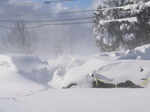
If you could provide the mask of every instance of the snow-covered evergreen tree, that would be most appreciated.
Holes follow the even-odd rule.
[[[102,4],[99,5],[98,10],[100,10],[95,13],[96,14],[96,18],[94,31],[95,33],[97,46],[102,50],[105,51],[111,51],[116,50],[123,47],[123,48],[127,48],[131,49],[144,44],[149,43],[150,43],[150,26],[149,22],[150,14],[150,0],[104,0]]]
[[[127,5],[129,4],[140,3],[150,1],[148,0],[102,0],[101,6],[104,7],[115,7]]]

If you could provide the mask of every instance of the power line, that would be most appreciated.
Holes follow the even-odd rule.
[[[69,21],[73,21],[86,20],[97,18],[94,16],[87,16],[89,17],[85,17],[71,18],[67,18],[61,19],[47,20],[41,20],[37,21],[39,20],[35,21],[37,20],[31,22],[58,22]],[[30,22],[30,21],[29,20],[29,22]]]
[[[88,22],[90,21],[86,22],[88,21],[82,21],[82,22],[78,20],[86,20],[93,19],[96,17],[94,16],[88,16],[90,17],[75,18],[70,18],[60,19],[46,20],[22,20],[22,21],[27,23],[32,22],[30,23],[34,22],[32,23],[43,22],[64,22],[64,21],[67,23],[50,23],[38,25],[33,27],[29,27],[29,28],[33,28],[36,27],[34,28],[50,25],[64,25],[79,24],[94,23],[93,21],[91,22],[92,21]],[[71,13],[69,14],[76,13],[80,13],[91,12],[98,11],[102,11],[106,9],[111,10],[115,8],[124,8],[122,7],[114,7],[110,8],[97,9],[87,10],[77,10],[65,12],[59,13],[60,14],[67,14]],[[13,23],[20,21],[21,20],[6,19],[2,20],[0,20],[0,22],[4,22]],[[4,26],[0,26],[1,27],[9,29],[8,28],[10,27]]]
[[[67,14],[80,13],[87,13],[85,12],[90,13],[88,12],[94,13],[96,11],[102,11],[107,10],[120,9],[124,9],[124,6],[119,6],[121,7],[111,7],[109,8],[105,7],[107,8],[95,9],[91,9],[79,10],[75,10],[63,12],[58,13],[61,14]],[[135,5],[130,5],[133,6]]]
[[[5,20],[6,19],[0,20],[0,22],[6,22],[16,24],[14,23],[21,22],[27,24],[31,23],[35,24],[33,23],[43,23],[38,25],[32,26],[30,25],[32,27],[26,27],[29,28],[36,28],[46,26],[51,26],[49,25],[53,26],[51,25],[56,26],[68,25],[79,24],[84,24],[93,23],[95,17],[93,16],[89,16],[89,17],[71,18],[60,19],[42,20],[13,20],[9,19]],[[10,26],[0,25],[0,27],[6,29],[11,29],[15,27]],[[29,26],[29,25],[25,25],[28,26]],[[45,25],[44,23],[45,21]]]
[[[89,9],[85,10],[78,10],[66,11],[58,13],[58,14],[63,15],[76,13],[91,13],[89,12],[94,13],[94,11],[99,11],[96,9],[89,10],[91,9],[87,10]]]
[[[45,26],[60,26],[71,25],[84,24],[93,24],[95,22],[91,21],[82,21],[80,22],[70,22],[58,23],[54,23],[44,24],[33,26],[28,26],[27,28],[31,29],[44,27]]]
[[[11,29],[12,27],[7,26],[3,25],[0,25],[0,28],[7,29]]]
[[[96,17],[94,16],[87,16],[89,17],[85,17],[71,18],[57,19],[51,19],[47,20],[49,19],[45,20],[21,20],[15,19],[17,20],[13,19],[4,19],[2,20],[1,18],[0,22],[12,23],[16,23],[20,21],[24,23],[36,23],[49,22],[60,22],[69,21],[73,21],[86,20],[94,19]]]
[[[46,4],[48,4],[61,2],[74,2],[76,0],[48,0],[43,2]]]
[[[113,8],[108,8],[96,9],[92,9],[78,10],[66,11],[58,13],[58,14],[63,15],[77,13],[93,13],[94,15],[94,12],[98,11],[102,11],[107,9],[110,10],[114,9],[115,8],[123,8],[121,7],[111,7]]]
[[[48,26],[67,26],[65,25],[69,26],[67,25],[73,25],[86,24],[92,24],[95,22],[93,21],[76,21],[78,22],[74,21],[76,22],[68,22],[54,23],[50,23],[37,25],[30,26],[32,25],[28,26],[30,25],[26,25],[26,28],[29,29],[34,29],[43,27]],[[8,26],[0,25],[0,28],[7,29],[9,30],[15,28],[11,26],[10,27]]]
[[[74,18],[69,18],[61,19],[57,19],[43,20],[22,20],[24,22],[28,22],[26,23],[31,22],[35,23],[38,22],[49,22],[64,21],[69,21],[78,20],[82,20],[86,19],[95,18],[95,16],[88,16],[88,17]],[[95,9],[89,10],[91,9],[87,10],[89,9],[85,10],[76,10],[65,12],[58,13],[60,14],[61,17],[61,14],[68,14],[79,13],[92,12],[94,15],[94,11],[102,11],[106,9],[113,10],[111,9],[118,8],[123,8],[121,7],[114,7],[110,8],[106,8],[100,9]],[[21,21],[18,19],[0,19],[0,22],[15,23],[13,22]]]

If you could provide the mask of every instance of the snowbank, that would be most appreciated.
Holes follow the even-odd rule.
[[[144,85],[145,89],[91,89],[78,89],[81,88],[91,88],[92,86],[93,79],[91,76],[92,73],[95,73],[101,77],[99,78],[111,79],[112,83],[117,84],[115,83],[123,82],[129,80],[139,85],[143,85],[143,79],[149,79],[150,75],[150,61],[148,57],[150,52],[150,45],[146,45],[134,49],[134,50],[126,52],[119,52],[104,53],[84,59],[80,57],[66,56],[62,56],[56,59],[49,59],[48,61],[44,61],[36,56],[12,56],[0,55],[0,112],[43,112],[41,111],[48,112],[77,112],[75,111],[82,112],[84,111],[89,112],[93,111],[96,112],[102,111],[121,112],[134,112],[132,111],[139,112],[149,110],[149,89],[150,85],[149,81]],[[61,88],[65,87],[76,82],[76,89],[61,90],[51,88]],[[48,89],[48,85],[49,86],[53,87]]]
[[[0,108],[1,112],[52,112],[98,112],[102,111],[103,112],[147,112],[149,111],[149,99],[150,95],[149,93],[150,91],[147,89],[133,89],[135,90],[127,89],[91,89],[76,89],[62,90],[58,90],[50,89],[48,91],[36,94],[32,96],[24,97],[20,99],[17,99],[20,101],[15,102],[7,100],[0,100]]]
[[[46,61],[42,61],[39,57],[33,56],[13,56],[12,59],[13,62],[16,67],[17,67],[18,71],[19,74],[28,79],[34,81],[38,83],[45,84],[47,84],[50,79],[51,81],[52,75],[51,76],[50,71],[48,69],[48,62]]]
[[[68,55],[61,56],[54,60],[55,59],[49,59],[48,61],[44,61],[36,56],[7,56],[1,55],[0,58],[0,65],[1,73],[3,73],[4,74],[0,76],[1,83],[6,82],[11,85],[11,81],[14,83],[19,82],[19,83],[24,81],[34,83],[35,85],[50,86],[54,88],[61,88],[66,87],[70,84],[75,84],[79,87],[92,87],[92,83],[94,79],[91,76],[92,73],[96,73],[106,78],[111,79],[114,84],[125,81],[130,80],[137,84],[140,84],[144,81],[141,79],[149,78],[150,76],[150,69],[149,71],[150,62],[149,58],[150,52],[150,45],[143,45],[145,46],[138,47],[133,50],[132,50],[125,52],[117,52],[105,53],[95,56],[88,58],[79,57],[75,57]],[[25,85],[27,84],[22,83]],[[9,74],[14,74],[12,75]],[[10,88],[12,87],[7,87]]]
[[[72,69],[80,66],[84,64],[85,63],[85,59],[82,57],[78,58],[80,57],[75,57],[68,55],[64,55],[59,57],[55,60],[53,59],[54,60],[50,60],[48,61],[49,65],[49,68],[54,68],[53,71],[53,77],[51,81],[50,80],[49,85],[53,87],[54,88],[62,88],[64,81],[64,77],[66,77],[66,73]],[[69,80],[68,81],[69,83]]]
[[[24,108],[25,112],[42,112],[40,111],[49,112],[101,112],[99,111],[106,112],[148,112],[149,108],[149,96],[150,98],[149,90],[144,90],[146,89],[141,90],[119,89],[112,89],[108,90],[100,89],[71,89],[69,90],[49,90],[49,91],[25,98],[24,97],[21,101],[24,106]],[[36,105],[36,108],[32,108],[35,107]]]
[[[146,44],[148,45],[144,45],[140,47],[138,47],[133,50],[129,50],[124,54],[125,55],[119,58],[121,59],[137,59],[146,60],[150,60],[150,44]]]
[[[129,80],[140,86],[149,87],[149,81],[148,82],[147,84],[143,85],[143,79],[145,79],[149,80],[149,79],[150,75],[150,68],[149,70],[150,62],[150,45],[143,45],[145,46],[138,47],[133,50],[132,50],[125,52],[118,52],[104,53],[100,55],[94,56],[87,60],[84,64],[69,68],[70,69],[66,69],[66,67],[59,68],[55,73],[52,81],[48,83],[52,86],[52,87],[57,88],[67,87],[68,85],[73,84],[77,85],[79,87],[92,87],[93,78],[91,76],[92,73],[96,73],[108,79],[112,79],[112,83],[117,84]],[[63,73],[63,75],[57,75],[60,74]]]
[[[41,61],[39,58],[32,56],[12,56],[0,55],[0,96],[3,96],[4,99],[7,98],[13,99],[13,97],[26,95],[27,94],[31,94],[35,92],[45,88],[46,80],[48,84],[49,78],[50,77],[49,72],[46,68],[46,63]]]

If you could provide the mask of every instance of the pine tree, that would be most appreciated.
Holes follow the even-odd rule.
[[[96,13],[96,18],[94,31],[95,33],[97,46],[102,50],[105,51],[111,51],[116,50],[122,48],[132,49],[138,46],[145,44],[150,43],[150,24],[147,23],[150,21],[150,6],[145,4],[148,2],[146,1],[150,1],[150,0],[104,0],[103,4],[99,4],[101,5],[97,8],[100,9],[104,9],[99,11]],[[131,4],[130,5],[130,6],[127,5]]]

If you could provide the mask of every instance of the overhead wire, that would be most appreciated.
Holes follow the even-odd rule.
[[[0,28],[7,29],[11,29],[13,27],[2,25],[0,25]]]
[[[93,13],[95,11],[99,11],[95,9],[89,10],[91,9],[86,9],[88,10],[78,10],[66,11],[58,13],[59,14],[63,15],[64,13],[64,15],[68,14],[79,13]]]
[[[42,23],[44,24],[36,25],[31,27],[31,26],[29,28],[29,25],[27,25],[29,29],[30,28],[36,28],[45,26],[50,25],[56,26],[61,25],[66,25],[81,24],[87,24],[94,23],[94,21],[93,21],[95,17],[96,16],[88,16],[84,17],[72,18],[56,19],[40,20],[26,20],[10,19],[0,19],[0,23],[14,23],[12,24],[19,22],[17,21],[21,21],[28,24],[29,23]],[[67,14],[82,13],[97,11],[94,9],[90,10],[88,9],[86,10],[77,10],[65,12],[59,13],[59,15]],[[60,2],[75,1],[73,0],[49,0],[45,1],[45,3],[49,3],[47,4],[55,2]],[[0,28],[9,29],[14,28],[10,26],[0,25]]]
[[[85,17],[71,18],[57,19],[41,20],[21,20],[15,19],[17,20],[13,19],[4,19],[2,20],[1,18],[0,22],[5,23],[3,22],[12,23],[14,24],[21,21],[22,22],[28,25],[25,26],[29,26],[26,28],[36,28],[46,26],[51,26],[49,25],[53,26],[57,26],[68,25],[83,24],[87,24],[90,23],[88,24],[94,23],[94,20],[95,16],[89,16]],[[1,28],[10,29],[14,27],[3,26],[5,25],[0,25]],[[39,25],[34,25],[30,26],[32,25],[28,23],[37,24]]]
[[[41,20],[43,19],[35,20],[21,20],[22,21],[25,23],[42,23],[44,24],[36,25],[28,28],[34,28],[50,25],[54,25],[52,26],[57,25],[57,26],[60,25],[66,25],[79,24],[83,24],[94,23],[94,18],[96,18],[95,15],[90,16],[84,17],[72,18],[56,19],[47,19],[43,20],[45,19]],[[63,12],[59,13],[60,16],[64,14],[68,14],[79,13],[84,13],[89,12],[87,13],[91,12],[93,14],[94,11],[105,10],[103,9],[91,9],[93,10],[88,9],[86,10],[76,10],[65,12]],[[16,20],[14,19],[0,19],[0,22],[13,23],[17,23],[15,22],[21,21],[17,19]],[[1,27],[9,29],[9,27],[3,26],[0,25],[0,27]],[[10,28],[12,28],[11,26]]]
[[[60,26],[64,25],[68,25],[79,24],[83,24],[94,23],[94,18],[96,17],[88,17],[84,18],[73,18],[61,19],[57,20],[59,19],[55,20],[51,20],[53,21],[48,20],[44,21],[46,20],[38,21],[40,20],[36,21],[30,21],[32,24],[37,24],[39,25],[34,25],[31,26],[33,27],[27,27],[30,28],[35,28],[45,26],[51,25],[52,27],[52,25],[55,26],[62,25]],[[2,25],[0,25],[0,28],[9,29],[13,28],[13,27]],[[28,23],[29,21],[23,21],[23,23],[28,24],[25,26],[29,26],[30,25],[30,26],[32,25],[31,24]],[[8,21],[4,21],[7,22],[13,22],[9,20],[6,20]],[[17,21],[13,21],[14,25]],[[0,20],[0,22],[4,22],[2,21]]]
[[[93,21],[81,21],[83,22],[79,21],[81,22],[71,22],[57,23],[50,23],[38,25],[31,26],[27,26],[28,29],[32,29],[39,28],[47,26],[67,26],[65,25],[69,26],[67,25],[73,25],[86,24],[93,24],[95,22]]]
[[[5,23],[3,22],[10,23],[15,23],[19,21],[21,21],[25,23],[36,23],[49,22],[58,22],[71,21],[75,21],[84,20],[93,19],[96,17],[94,16],[89,16],[85,17],[71,18],[73,17],[69,18],[59,19],[47,19],[43,20],[45,19],[41,20],[43,19],[35,20],[21,20],[15,19],[17,20],[13,19],[2,19],[4,20],[0,19],[0,22]]]
[[[63,2],[74,2],[76,0],[48,0],[43,2],[46,4],[56,3]]]
[[[61,14],[67,14],[80,13],[86,13],[87,11],[87,13],[91,12],[92,13],[96,11],[100,11],[109,10],[118,9],[122,9],[123,8],[124,10],[124,7],[122,6],[118,7],[112,7],[108,8],[108,7],[96,9],[90,9],[78,10],[66,11],[58,13]],[[131,5],[132,7],[132,4]]]

